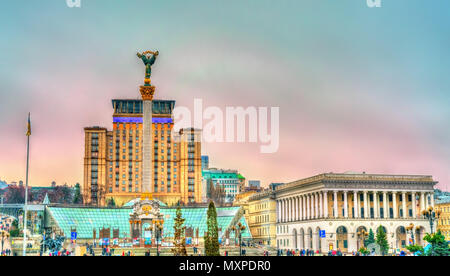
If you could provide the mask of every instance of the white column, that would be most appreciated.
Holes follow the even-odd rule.
[[[420,198],[421,202],[420,211],[421,213],[424,209],[425,211],[425,193],[423,192],[421,192]]]
[[[403,214],[403,218],[407,218],[406,202],[406,192],[402,192],[402,204]]]
[[[289,211],[288,220],[289,222],[292,221],[292,198],[289,198]]]
[[[288,222],[289,220],[289,200],[287,199],[285,199],[285,222]]]
[[[368,208],[369,210],[368,199],[368,193],[369,192],[365,191],[363,193],[363,197],[364,203],[363,201],[364,207],[364,218],[367,219],[368,217],[369,212]]]
[[[394,219],[397,219],[398,217],[398,210],[397,205],[396,192],[392,192],[393,202],[393,213]]]
[[[297,206],[297,197],[294,197],[293,200],[293,212],[294,216],[293,217],[293,221],[297,221],[297,216],[298,212],[297,209],[298,211]]]
[[[413,218],[417,218],[417,209],[416,194],[415,192],[412,192],[412,204]]]
[[[319,218],[319,205],[318,203],[319,199],[318,201],[319,194],[317,193],[314,194],[315,204],[314,208],[315,210],[315,217],[316,219]]]
[[[388,202],[387,193],[385,190],[383,193],[383,218],[389,218]]]
[[[334,217],[337,218],[339,217],[338,208],[338,202],[337,195],[337,191],[334,191],[334,196],[333,200],[334,208]]]
[[[430,194],[431,205],[434,209],[435,204],[434,197],[434,192],[433,192],[431,193]]]
[[[374,210],[374,218],[379,218],[379,211],[378,207],[379,209],[378,202],[378,196],[376,191],[374,191],[373,194]]]
[[[306,211],[307,219],[311,219],[311,195],[307,195],[306,202]]]
[[[277,205],[276,203],[277,211],[277,220],[276,218],[277,224],[280,220],[280,204],[279,200],[276,201]]]
[[[307,202],[306,202],[307,200],[305,195],[302,196],[303,212],[303,220],[307,220],[307,210],[306,206]]]
[[[298,196],[298,203],[299,201],[298,205],[299,203],[298,209],[299,207],[299,221],[303,220],[302,219],[303,214],[302,211],[302,197],[300,196]]]
[[[153,154],[154,142],[152,126],[152,118],[153,114],[152,109],[152,100],[143,100],[143,162],[142,189],[143,193],[154,193],[153,174]]]
[[[286,199],[283,199],[283,222],[286,222],[287,212]]]
[[[353,196],[354,194],[354,216],[355,218],[359,218],[359,214],[358,199],[358,195],[357,191],[354,191]]]
[[[328,198],[327,191],[324,191],[324,217],[327,218],[328,216]]]
[[[299,221],[300,219],[300,205],[299,200],[300,202],[299,196],[296,196],[296,221]]]
[[[344,217],[347,218],[348,218],[348,201],[347,199],[348,195],[347,197],[348,192],[346,191],[344,191]]]
[[[319,218],[323,218],[324,217],[323,212],[323,192],[319,192]]]
[[[280,211],[281,213],[280,218],[280,222],[283,222],[284,218],[284,206],[282,198],[280,201]]]

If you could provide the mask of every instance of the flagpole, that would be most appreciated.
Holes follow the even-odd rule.
[[[28,185],[29,165],[29,144],[31,132],[30,119],[30,114],[29,112],[28,121],[27,142],[27,153],[26,174],[26,178],[25,195],[24,214],[24,218],[23,245],[23,256],[26,256],[27,236],[27,210],[28,204],[27,206],[28,196]]]

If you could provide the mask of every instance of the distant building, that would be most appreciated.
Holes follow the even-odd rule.
[[[239,187],[241,194],[244,190],[245,191],[246,178],[241,174],[239,172],[238,176],[239,182],[239,186],[241,187]]]
[[[238,177],[238,172],[235,170],[227,170],[211,168],[211,169],[202,171],[204,185],[207,190],[207,194],[209,194],[210,184],[211,184],[215,187],[220,186],[224,190],[225,194],[225,203],[232,203],[236,195],[240,193],[239,184],[240,186],[240,181]]]
[[[261,186],[261,184],[259,180],[249,180],[248,182],[248,186],[254,188],[260,188]]]
[[[201,166],[202,170],[204,170],[209,169],[209,156],[201,156]]]
[[[284,183],[272,183],[270,184],[269,185],[269,189],[271,190],[275,190],[276,188],[277,187],[286,184]]]

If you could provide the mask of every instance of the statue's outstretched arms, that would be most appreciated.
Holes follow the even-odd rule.
[[[155,62],[158,55],[159,54],[156,54],[152,55],[152,56],[149,61],[151,66],[152,65],[155,63]]]

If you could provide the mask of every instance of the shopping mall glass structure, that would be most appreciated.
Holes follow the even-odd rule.
[[[62,233],[65,237],[70,238],[72,231],[76,230],[78,239],[92,239],[95,231],[98,239],[101,229],[109,229],[110,233],[110,238],[113,238],[113,232],[116,231],[120,239],[130,237],[130,225],[129,220],[132,209],[127,207],[121,208],[95,208],[81,207],[77,208],[69,207],[58,207],[46,206],[46,228],[51,228],[55,231]],[[186,237],[196,238],[197,236],[202,244],[202,239],[207,230],[207,208],[203,207],[197,207],[193,208],[181,208],[182,215],[185,220],[184,226],[188,229],[186,232]],[[240,222],[248,229],[247,222],[243,216],[240,207],[219,207],[217,210],[217,218],[219,230],[219,237],[222,241],[226,237],[226,232],[234,225]],[[176,216],[176,208],[168,208],[162,206],[160,210],[164,217],[163,241],[173,239],[174,225],[174,219]],[[245,239],[251,238],[249,231],[244,231],[241,236]],[[229,236],[231,240],[234,236],[234,233],[230,231]]]

